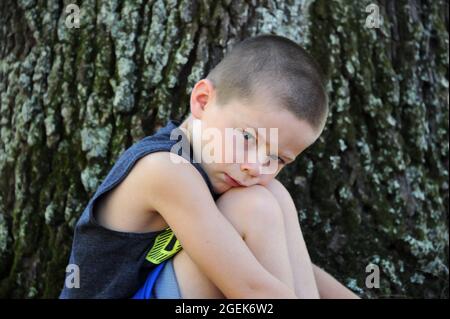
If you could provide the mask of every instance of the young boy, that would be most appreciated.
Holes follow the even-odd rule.
[[[325,124],[328,110],[326,93],[316,64],[301,47],[284,37],[265,35],[248,39],[237,45],[205,78],[197,82],[191,93],[190,103],[191,115],[181,123],[172,120],[154,135],[142,139],[123,153],[88,204],[76,226],[70,263],[79,266],[79,288],[65,285],[60,298],[358,298],[353,293],[311,262],[301,231],[296,209],[289,193],[275,177],[285,165],[289,164],[319,137]],[[231,162],[229,144],[244,145],[242,149],[232,147]],[[215,160],[202,160],[205,154],[213,156]],[[274,139],[268,132],[274,129],[278,132]],[[212,142],[203,136],[214,137]]]

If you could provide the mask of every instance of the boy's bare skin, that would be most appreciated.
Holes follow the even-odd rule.
[[[169,225],[184,248],[174,258],[174,268],[183,298],[358,298],[353,293],[329,275],[312,264],[302,235],[294,203],[289,193],[275,177],[284,166],[291,162],[318,138],[322,130],[316,132],[310,126],[279,106],[267,91],[258,92],[258,98],[244,101],[235,99],[225,106],[217,105],[215,91],[211,82],[205,79],[196,84],[191,94],[191,115],[180,125],[190,133],[188,137],[192,139],[192,119],[201,119],[203,128],[216,127],[224,134],[225,128],[278,128],[278,155],[280,159],[278,169],[272,174],[260,174],[260,166],[266,163],[200,163],[210,179],[215,192],[223,195],[215,202],[199,172],[188,162],[181,158],[182,164],[173,163],[168,152],[152,153],[138,161],[126,179],[99,203],[97,217],[102,225],[114,230],[130,232],[144,232],[162,230]],[[228,177],[240,182],[238,188]]]

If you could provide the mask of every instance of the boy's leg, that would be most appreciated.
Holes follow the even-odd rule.
[[[286,232],[286,239],[288,247],[290,261],[293,271],[295,291],[297,295],[301,298],[304,296],[304,292],[313,291],[317,293],[316,297],[319,297],[319,293],[316,281],[314,275],[312,263],[303,237],[298,217],[297,210],[291,196],[286,189],[278,180],[274,179],[265,187],[271,192],[278,202],[283,214]]]
[[[241,235],[246,244],[258,260],[269,272],[294,289],[293,277],[289,259],[282,212],[275,197],[263,186],[256,185],[251,187],[233,189],[223,194],[216,202],[219,209]],[[183,249],[174,258],[174,268],[183,298],[225,298],[221,292],[202,273]]]
[[[304,287],[316,287],[319,293],[321,298],[342,299],[360,298],[329,274],[313,264],[312,265],[302,233],[298,217],[297,210],[290,194],[279,181],[274,180],[266,186],[272,193],[277,200],[282,210],[285,221],[285,226],[290,260],[293,271],[295,284],[295,291],[297,295],[301,297]],[[315,281],[311,280],[310,273],[313,273]],[[306,272],[309,276],[302,276]]]

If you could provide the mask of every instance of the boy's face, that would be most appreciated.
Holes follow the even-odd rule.
[[[203,156],[207,147],[207,154],[213,154],[216,160],[210,162],[201,159],[200,164],[210,179],[216,193],[221,194],[233,187],[251,186],[257,184],[265,186],[274,179],[283,167],[290,163],[320,136],[320,132],[315,132],[307,122],[299,119],[290,112],[280,107],[266,92],[262,92],[250,101],[234,99],[230,101],[225,105],[217,105],[214,88],[209,80],[202,80],[197,83],[191,95],[191,110],[193,119],[201,121],[201,133],[214,131],[215,136],[203,134],[201,141]],[[194,146],[194,156],[200,157]],[[277,136],[271,133],[277,132]],[[235,147],[239,145],[244,147]]]

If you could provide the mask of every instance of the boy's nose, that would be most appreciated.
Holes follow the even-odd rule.
[[[261,164],[257,162],[258,163],[250,163],[246,162],[241,164],[241,171],[242,171],[246,174],[250,175],[252,177],[257,177],[261,175]]]

